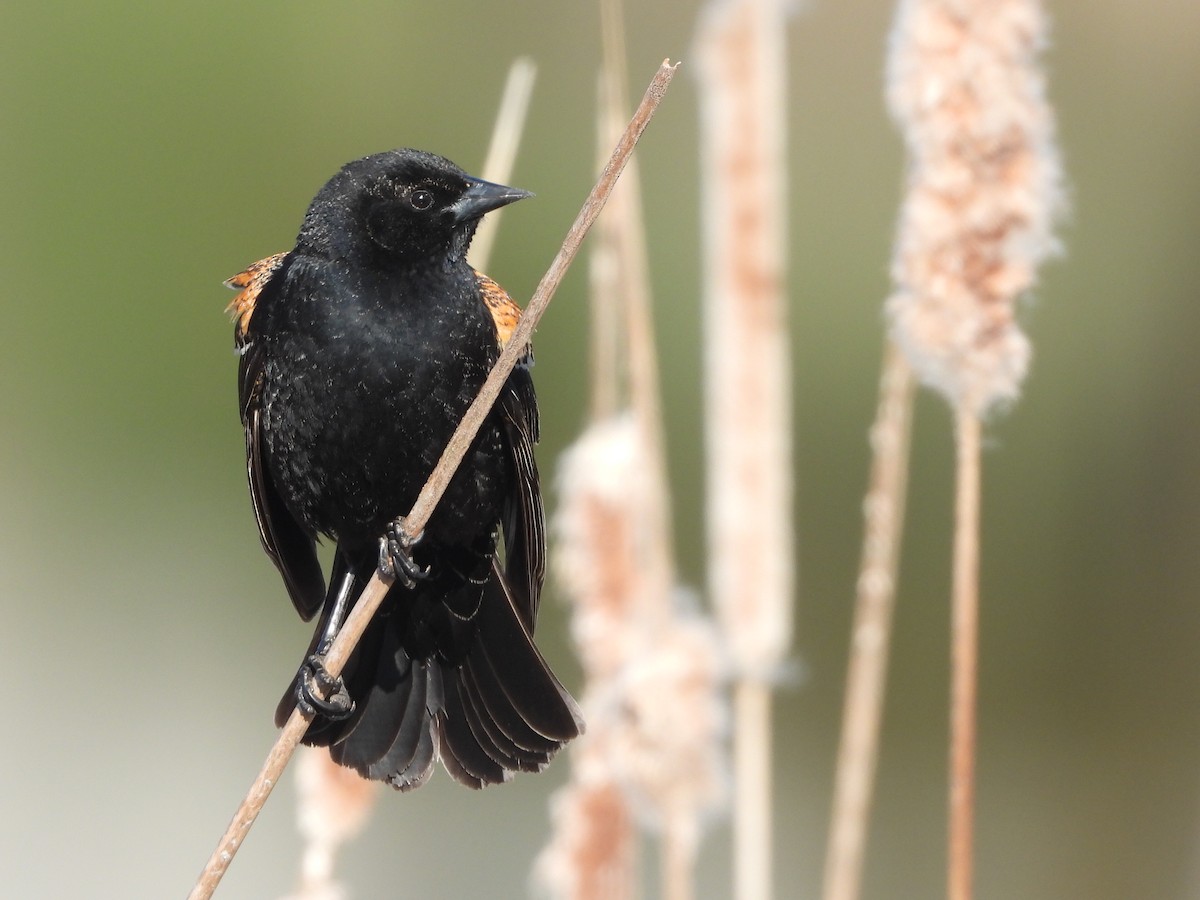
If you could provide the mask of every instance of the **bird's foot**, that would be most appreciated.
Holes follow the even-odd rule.
[[[418,565],[413,556],[413,549],[423,536],[423,532],[412,538],[406,530],[403,517],[399,517],[388,524],[385,534],[380,540],[380,546],[378,567],[380,574],[387,578],[397,580],[410,589],[414,588],[417,582],[429,578],[429,568]]]
[[[341,677],[333,677],[324,666],[324,655],[314,654],[308,658],[301,667],[296,680],[296,697],[297,705],[306,715],[313,716],[320,715],[325,718],[335,721],[341,721],[349,717],[354,711],[355,705],[349,694]]]

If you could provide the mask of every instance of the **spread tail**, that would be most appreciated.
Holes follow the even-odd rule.
[[[368,629],[342,677],[357,707],[350,718],[339,723],[317,716],[304,742],[329,747],[334,762],[354,768],[366,778],[385,781],[402,791],[417,787],[427,781],[438,758],[455,780],[474,788],[506,781],[517,771],[540,772],[561,747],[582,732],[584,726],[576,703],[558,681],[535,646],[503,573],[494,562],[486,584],[467,583],[443,603],[438,603],[429,623],[417,616],[417,594],[396,586]],[[281,703],[276,717],[287,717],[295,703],[291,691]]]

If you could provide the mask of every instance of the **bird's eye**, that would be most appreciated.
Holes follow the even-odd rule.
[[[415,190],[410,197],[410,203],[413,208],[418,211],[423,211],[427,210],[433,205],[434,199],[432,193],[426,190]]]

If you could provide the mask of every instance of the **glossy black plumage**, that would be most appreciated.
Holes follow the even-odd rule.
[[[243,291],[232,304],[240,352],[239,391],[251,492],[263,547],[280,571],[293,603],[304,620],[320,614],[310,653],[324,633],[340,590],[355,598],[379,564],[379,540],[390,522],[408,510],[511,332],[519,311],[500,287],[467,265],[466,251],[480,216],[528,194],[473,179],[445,159],[413,150],[397,150],[349,163],[320,190],[306,214],[295,249],[260,262],[229,282]],[[504,780],[516,770],[537,771],[582,728],[576,706],[549,670],[531,641],[544,569],[544,526],[533,446],[538,436],[538,411],[528,367],[517,367],[412,554],[430,572],[412,588],[395,583],[342,674],[356,711],[344,721],[317,715],[304,740],[329,747],[334,760],[403,789],[424,783],[438,757],[456,780],[475,787]],[[338,541],[328,589],[314,549],[320,534]],[[276,713],[281,722],[296,703],[290,688]],[[503,532],[503,565],[497,544]]]

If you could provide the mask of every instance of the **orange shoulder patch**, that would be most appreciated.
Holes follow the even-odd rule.
[[[520,319],[521,310],[502,287],[490,278],[476,271],[477,280],[481,290],[484,303],[492,316],[496,326],[498,340],[501,347],[506,346]]]
[[[253,263],[246,269],[224,282],[226,286],[239,292],[227,307],[226,311],[236,323],[236,335],[240,342],[245,336],[260,292],[270,278],[279,267],[287,253],[281,252]]]

